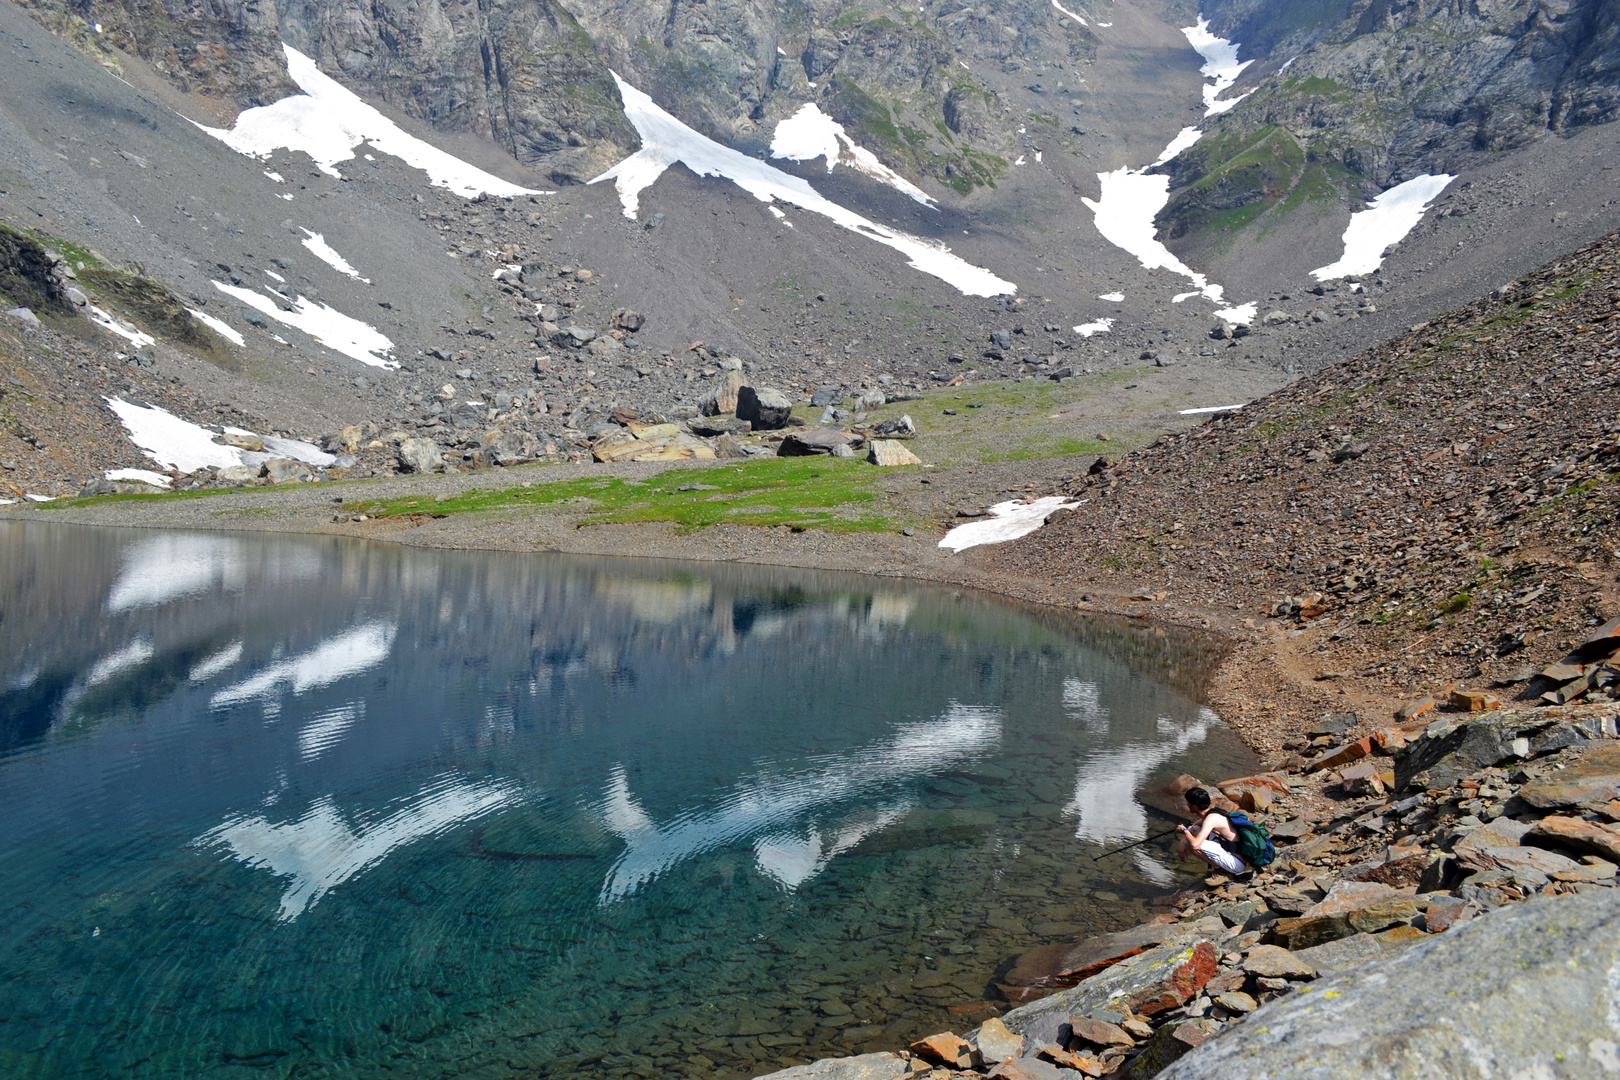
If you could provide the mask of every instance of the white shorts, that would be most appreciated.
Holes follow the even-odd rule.
[[[1248,871],[1249,867],[1243,860],[1212,839],[1207,839],[1201,847],[1199,854],[1212,865],[1231,874],[1240,874]]]

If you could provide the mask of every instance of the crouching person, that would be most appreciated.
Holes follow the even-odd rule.
[[[1189,807],[1200,819],[1196,831],[1187,826],[1179,826],[1181,836],[1178,846],[1178,855],[1183,861],[1196,856],[1220,871],[1234,875],[1246,873],[1252,868],[1238,853],[1240,835],[1227,816],[1211,810],[1211,796],[1204,788],[1196,787],[1187,791],[1184,797]]]

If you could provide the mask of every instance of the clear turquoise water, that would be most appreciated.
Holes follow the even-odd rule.
[[[742,1076],[975,1024],[996,1008],[996,975],[1028,948],[1137,921],[1180,874],[1160,848],[1091,862],[1102,846],[1163,828],[1148,794],[1177,772],[1238,772],[1252,764],[1231,733],[1185,694],[1209,659],[1192,640],[866,577],[660,563],[418,551],[336,540],[113,531],[8,522],[0,525],[0,1069],[5,1078]]]

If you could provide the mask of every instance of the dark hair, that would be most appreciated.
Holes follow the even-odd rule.
[[[1211,804],[1211,798],[1208,792],[1202,787],[1194,787],[1185,793],[1186,803],[1195,811],[1207,810]]]

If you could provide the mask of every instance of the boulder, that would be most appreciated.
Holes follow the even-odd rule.
[[[423,473],[444,471],[443,452],[434,440],[422,438],[410,438],[401,442],[396,455],[400,465],[406,472]]]
[[[911,1062],[897,1053],[883,1052],[840,1058],[825,1059],[768,1074],[759,1080],[902,1080],[912,1075]]]
[[[737,410],[740,390],[747,385],[741,371],[728,370],[723,373],[715,387],[698,402],[699,413],[704,416],[714,417],[734,414]]]
[[[1257,945],[1250,950],[1242,965],[1244,972],[1257,977],[1292,979],[1314,979],[1317,974],[1315,969],[1308,963],[1300,959],[1287,949],[1269,945]]]
[[[863,391],[850,402],[851,409],[856,412],[864,412],[883,407],[887,402],[886,394],[882,390],[872,389]]]
[[[1517,797],[1528,806],[1544,811],[1603,804],[1620,797],[1620,746],[1600,746],[1588,751],[1577,761],[1548,779],[1521,787]]]
[[[6,315],[16,321],[31,329],[39,329],[43,325],[32,310],[26,307],[17,307],[6,310]]]
[[[1193,1050],[1160,1074],[1160,1080],[1230,1080],[1241,1077],[1468,1077],[1609,1076],[1620,1070],[1610,1012],[1614,941],[1620,938],[1620,892],[1595,889],[1572,896],[1538,897],[1501,908],[1386,959],[1374,961],[1325,977],[1266,1006],[1264,1022],[1240,1024]]]
[[[511,429],[502,429],[488,434],[485,445],[498,464],[502,466],[511,466],[534,460],[538,450],[538,439],[529,432]]]
[[[631,333],[637,332],[644,326],[645,318],[643,314],[632,309],[621,308],[614,311],[612,321],[614,327]]]
[[[944,1032],[913,1042],[909,1048],[912,1054],[934,1064],[953,1069],[965,1069],[973,1067],[977,1050],[972,1044],[950,1032]]]
[[[305,462],[287,458],[272,458],[263,463],[263,474],[274,484],[302,481],[312,475],[311,467]]]
[[[1127,1080],[1145,1080],[1162,1075],[1165,1069],[1205,1042],[1216,1029],[1212,1022],[1199,1020],[1165,1025],[1158,1029],[1139,1054],[1122,1073]]]
[[[262,438],[256,435],[226,432],[216,437],[212,440],[224,446],[229,446],[252,452],[263,452],[265,448]],[[358,443],[358,428],[354,428],[355,440]]]
[[[969,1039],[977,1048],[984,1063],[990,1066],[1016,1058],[1022,1053],[1024,1046],[1024,1037],[1012,1033],[998,1017],[985,1021],[976,1032],[970,1034]]]
[[[1277,795],[1288,795],[1289,789],[1286,773],[1271,772],[1225,781],[1218,785],[1220,792],[1249,812],[1268,812]]]
[[[1121,961],[1144,952],[1176,935],[1182,928],[1169,924],[1146,924],[1122,931],[1089,937],[1081,941],[1042,946],[1021,955],[997,986],[1012,1001],[1027,1001],[1058,988],[1071,987]]]
[[[917,434],[917,429],[913,420],[907,413],[897,418],[882,422],[872,429],[874,435],[889,438],[911,438]]]
[[[869,445],[868,460],[871,464],[888,467],[893,466],[922,465],[922,461],[918,458],[901,442],[885,439],[873,439]]]
[[[258,470],[244,465],[226,466],[218,471],[218,478],[222,481],[234,485],[244,485],[253,483],[258,477]]]
[[[1073,1036],[1093,1045],[1101,1047],[1114,1046],[1130,1047],[1135,1045],[1135,1039],[1118,1025],[1089,1017],[1074,1016],[1070,1020]]]
[[[1199,992],[1215,973],[1218,959],[1215,946],[1206,940],[1170,942],[1113,965],[1073,987],[1011,1010],[1001,1018],[1009,1030],[1040,1042],[1056,1042],[1059,1026],[1067,1025],[1070,1015],[1090,1015],[1103,1009],[1127,1011],[1144,1016],[1152,1016],[1183,1005]]]
[[[1514,743],[1522,738],[1527,740],[1532,752],[1539,753],[1550,748],[1548,740],[1558,722],[1557,718],[1525,713],[1488,713],[1475,716],[1444,718],[1430,724],[1394,755],[1396,789],[1440,789],[1454,786],[1464,777],[1482,768],[1520,759]]]
[[[712,438],[722,435],[735,436],[751,432],[752,426],[750,422],[726,416],[716,416],[711,418],[695,419],[689,422],[688,426],[692,433],[699,436]]]
[[[788,457],[795,456],[830,455],[837,447],[849,447],[855,440],[854,436],[831,427],[825,427],[812,430],[803,434],[790,434],[785,437],[778,449],[778,456]]]
[[[1565,849],[1599,856],[1611,861],[1620,862],[1620,830],[1592,821],[1564,816],[1551,815],[1542,819],[1520,838],[1520,843],[1544,848]]]
[[[824,385],[816,388],[812,394],[811,403],[813,407],[822,408],[832,405],[840,399],[842,392],[840,386]]]
[[[759,388],[743,385],[738,389],[735,410],[736,416],[740,419],[749,421],[755,430],[773,430],[785,427],[791,414],[792,404],[787,395],[778,390],[767,388]]]

